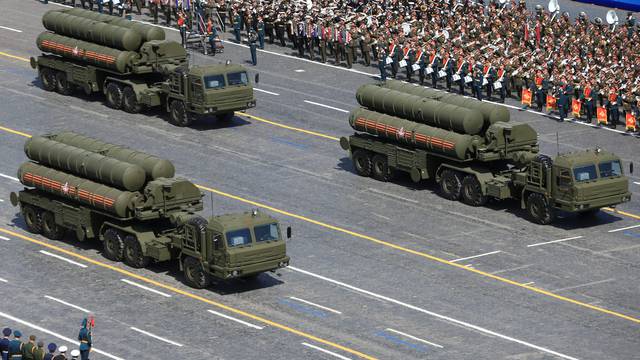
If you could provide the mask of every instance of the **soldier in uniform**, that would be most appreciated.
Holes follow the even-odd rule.
[[[501,85],[499,90],[498,88],[498,90],[500,97],[500,103],[504,103],[506,97],[507,89],[506,90],[508,79],[505,79],[506,74],[505,67],[501,65],[496,73],[496,78],[495,82],[499,83]]]
[[[165,17],[166,26],[171,26],[171,13],[172,13],[170,4],[170,0],[161,0],[162,7]]]
[[[274,21],[271,15],[265,15],[264,18],[264,26],[266,37],[268,37],[268,40],[269,44],[274,44]]]
[[[13,333],[14,337],[15,338],[10,341],[8,351],[9,359],[14,360],[21,360],[23,359],[22,354],[23,347],[24,345],[20,339],[22,335],[20,331],[16,329]]]
[[[590,83],[587,83],[583,86],[583,90],[580,99],[584,107],[585,112],[587,117],[586,122],[591,123],[593,115],[593,95],[594,91]]]
[[[344,27],[343,33],[344,51],[346,56],[347,68],[351,68],[354,61],[354,53],[357,39],[354,39],[352,32]]]
[[[397,44],[398,40],[397,36],[393,36],[395,37],[390,41],[389,45],[389,49],[388,56],[392,58],[391,67],[392,76],[394,79],[397,77],[397,73],[399,66],[399,58],[400,54],[399,45]]]
[[[619,106],[622,105],[621,100],[621,96],[619,96],[618,90],[613,86],[610,90],[607,99],[606,107],[607,109],[607,116],[610,128],[615,128],[619,121]]]
[[[434,49],[431,54],[429,58],[429,66],[432,70],[431,74],[432,86],[435,89],[437,89],[438,73],[440,64],[439,63],[439,56],[436,50]]]
[[[544,96],[543,83],[544,79],[542,76],[541,70],[536,73],[535,81],[534,79],[535,87],[535,99],[536,103],[537,111],[542,111],[542,108],[545,101],[546,100]]]
[[[559,113],[559,122],[563,122],[567,115],[568,110],[569,106],[569,101],[567,85],[563,83],[563,85],[559,87],[556,95],[557,99],[557,105]]]
[[[278,16],[276,20],[275,25],[276,36],[279,41],[281,46],[284,47],[286,46],[285,37],[284,38],[286,24],[284,20],[281,15],[278,15]]]
[[[326,64],[327,58],[327,49],[328,43],[327,45],[328,39],[332,38],[331,37],[331,26],[330,28],[328,21],[321,26],[319,33],[320,38],[319,39],[319,50],[322,62]]]
[[[48,352],[49,353],[45,354],[43,360],[52,360],[54,357],[55,351],[56,353],[57,345],[54,343],[50,343],[47,348]]]
[[[37,348],[35,349],[33,354],[35,360],[44,360],[44,358],[46,354],[44,347],[44,343],[41,341],[40,340],[37,344]]]
[[[66,346],[60,346],[58,355],[54,356],[52,360],[67,360],[66,354],[67,350],[68,350]]]
[[[483,69],[483,75],[486,80],[487,84],[486,85],[486,91],[487,99],[491,100],[493,88],[493,83],[496,79],[496,72],[490,60],[487,60],[487,61]],[[484,78],[483,81],[484,83]]]
[[[364,63],[368,68],[371,64],[371,56],[372,46],[371,48],[372,39],[368,31],[366,29],[360,41],[361,43],[361,51],[363,56],[364,62]]]
[[[484,69],[481,63],[478,62],[473,70],[473,92],[475,97],[480,101],[482,101],[482,85],[484,80],[483,71]]]
[[[403,53],[403,59],[406,63],[405,67],[406,73],[406,77],[408,82],[410,82],[413,80],[411,78],[413,73],[412,66],[412,65],[415,60],[414,55],[415,57],[415,55],[412,49],[412,44],[408,41],[407,41],[404,48],[402,49]]]
[[[7,360],[8,358],[9,347],[10,341],[9,336],[10,336],[12,332],[10,328],[4,328],[2,331],[3,338],[1,339],[0,340],[0,352],[2,360]]]
[[[296,43],[299,57],[304,57],[304,52],[306,37],[306,26],[305,22],[301,19],[297,24],[297,30]]]
[[[465,88],[465,80],[466,72],[468,68],[468,65],[465,59],[461,54],[457,63],[457,67],[456,74],[461,78],[458,80],[459,88],[459,94],[461,95],[465,95],[464,86]]]
[[[257,66],[257,48],[256,50],[257,45],[256,43],[258,39],[258,36],[255,30],[251,29],[250,29],[248,37],[249,42],[249,46],[251,55],[251,59],[253,66]]]
[[[453,75],[455,70],[457,69],[456,66],[455,58],[453,54],[448,54],[446,59],[444,63],[444,71],[446,72],[446,76],[445,78],[447,91],[451,92],[451,89],[453,81]]]
[[[159,7],[160,0],[151,0],[150,3],[150,9],[153,15],[154,21],[153,19],[154,24],[157,24],[158,23],[158,19]]]
[[[315,60],[315,53],[314,55],[315,48],[316,30],[316,26],[314,22],[310,18],[307,20],[306,27],[306,44],[307,50],[309,53],[309,59],[311,60]]]
[[[89,360],[89,354],[91,350],[92,344],[92,333],[88,327],[88,321],[85,317],[82,322],[81,328],[78,335],[78,340],[80,341],[80,345],[79,350],[80,350],[81,360]]]
[[[415,62],[419,67],[418,72],[420,86],[424,84],[425,74],[426,63],[425,62],[425,57],[424,53],[423,48],[416,44],[414,50],[415,54]]]
[[[265,37],[265,24],[261,15],[260,17],[259,15],[256,27],[258,37],[259,47],[260,49],[264,49]]]
[[[34,352],[37,348],[36,343],[36,336],[34,335],[30,335],[29,337],[29,341],[23,345],[22,352],[22,359],[25,360],[34,360]]]
[[[240,13],[234,12],[234,18],[233,27],[235,39],[236,43],[241,43],[241,22],[242,22]]]

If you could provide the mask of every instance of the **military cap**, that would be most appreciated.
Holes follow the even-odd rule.
[[[38,341],[37,346],[40,348],[44,347],[44,343],[42,341]]]
[[[57,350],[57,345],[54,343],[50,343],[49,342],[48,347],[49,352],[55,352],[56,348]]]
[[[80,351],[77,349],[73,349],[75,350],[72,350],[70,354],[72,357],[76,357],[80,355]]]
[[[14,337],[18,338],[22,336],[21,332],[19,330],[15,330],[14,333]]]
[[[11,334],[12,330],[9,328],[4,328],[2,332],[4,336],[9,336]]]
[[[60,353],[65,353],[67,351],[67,347],[63,345],[63,346],[60,347],[59,350]]]

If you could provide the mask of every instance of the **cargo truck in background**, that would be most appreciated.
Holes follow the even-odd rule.
[[[232,120],[234,111],[241,111],[255,106],[256,101],[247,71],[244,67],[230,63],[190,66],[185,49],[178,42],[166,40],[164,30],[158,27],[77,8],[62,10],[51,10],[43,16],[43,26],[50,31],[41,33],[37,39],[37,47],[46,54],[31,59],[31,66],[38,71],[43,88],[48,91],[56,91],[64,95],[70,95],[77,87],[87,94],[104,93],[108,107],[134,113],[140,112],[144,108],[158,108],[167,113],[169,122],[177,126],[188,126],[199,116],[213,116],[222,121]]]
[[[548,224],[553,221],[558,211],[587,214],[594,214],[603,207],[612,207],[630,200],[628,179],[624,174],[621,160],[615,154],[598,149],[562,154],[553,159],[539,153],[537,134],[528,124],[510,124],[508,111],[502,107],[453,94],[391,80],[381,84],[368,84],[359,88],[356,97],[361,107],[351,112],[348,122],[357,133],[340,139],[341,147],[349,152],[357,173],[362,176],[371,176],[382,181],[389,181],[396,172],[408,173],[414,182],[429,179],[435,180],[443,197],[452,200],[460,200],[472,206],[482,206],[490,199],[517,199],[535,223]]]
[[[30,161],[23,164],[18,171],[18,178],[25,188],[17,193],[11,193],[11,204],[19,206],[28,230],[54,240],[62,239],[67,231],[73,232],[79,241],[96,240],[102,242],[103,256],[115,261],[122,261],[135,268],[145,267],[149,262],[177,260],[188,284],[197,288],[205,288],[214,279],[252,278],[263,272],[276,270],[289,264],[284,237],[291,238],[291,227],[283,236],[278,220],[257,210],[244,213],[213,216],[207,220],[196,213],[203,210],[202,194],[196,185],[185,179],[174,177],[174,165],[167,160],[70,132],[31,137],[25,144],[25,152]]]

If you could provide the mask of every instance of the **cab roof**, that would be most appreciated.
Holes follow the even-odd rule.
[[[230,230],[232,230],[253,227],[253,226],[266,224],[277,223],[278,220],[267,214],[257,210],[242,213],[228,214],[211,217],[209,220],[209,227],[213,230],[224,232]]]
[[[240,65],[236,64],[209,64],[207,65],[203,65],[193,66],[190,70],[190,74],[196,76],[201,77],[207,75],[213,74],[228,73],[233,72],[246,71],[246,68]]]
[[[591,164],[596,164],[607,161],[616,160],[620,160],[619,157],[612,153],[601,149],[590,149],[582,151],[567,153],[558,156],[555,161],[555,165],[562,167],[571,168],[582,165]]]

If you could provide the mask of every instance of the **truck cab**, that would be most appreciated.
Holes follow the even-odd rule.
[[[621,160],[615,154],[598,149],[559,155],[553,163],[552,174],[552,195],[556,208],[570,212],[585,212],[596,211],[602,207],[613,206],[630,200],[631,194],[628,188],[628,179],[624,174]]]
[[[286,254],[285,235],[287,239],[291,237],[291,230],[289,226],[283,236],[278,220],[257,210],[249,212],[216,216],[209,218],[207,222],[202,217],[200,231],[196,225],[193,229],[196,233],[194,237],[185,233],[185,239],[198,238],[195,255],[199,259],[198,263],[192,260],[194,255],[182,250],[184,254],[191,255],[182,260],[186,279],[193,287],[202,288],[207,286],[211,277],[224,280],[239,278],[252,278],[263,272],[271,271],[288,266],[290,258]]]

